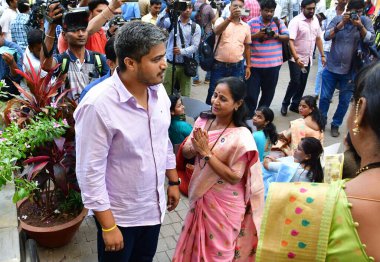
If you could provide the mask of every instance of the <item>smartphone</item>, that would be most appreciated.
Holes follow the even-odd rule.
[[[327,19],[325,15],[323,14],[325,13],[320,12],[322,13],[318,13],[317,15],[320,19],[322,21]]]
[[[301,70],[302,73],[306,74],[307,73],[307,69],[304,67],[302,67]]]
[[[241,15],[242,16],[249,16],[250,14],[250,9],[246,9],[242,8],[240,9]]]

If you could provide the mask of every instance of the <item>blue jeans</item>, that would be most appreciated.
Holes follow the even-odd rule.
[[[231,64],[227,63],[218,62],[218,61],[215,62],[211,71],[210,83],[207,96],[206,101],[207,104],[211,105],[211,98],[213,95],[216,85],[217,81],[221,79],[221,78],[234,76],[240,78],[242,81],[244,78],[244,66],[243,61],[245,60],[239,61],[241,62]]]
[[[249,111],[249,117],[252,117],[257,107],[265,106],[270,107],[272,101],[274,96],[279,76],[279,73],[281,66],[275,66],[277,67],[263,68],[258,68],[250,67],[251,73],[250,79],[246,80],[247,86],[247,95],[245,101]],[[259,102],[257,106],[257,104],[260,93],[261,90],[261,97]]]
[[[338,83],[339,85],[339,101],[338,106],[335,112],[331,126],[338,127],[342,124],[345,115],[348,109],[351,97],[352,97],[354,88],[354,84],[349,82],[352,78],[352,73],[344,74],[339,74],[333,73],[326,69],[322,72],[322,86],[320,100],[319,104],[319,108],[323,116],[327,119],[327,115],[329,108],[331,99],[332,99],[335,89]]]
[[[122,250],[115,252],[109,251],[105,251],[105,247],[100,224],[98,222],[94,216],[98,231],[97,236],[98,260],[100,262],[123,262],[127,261],[132,262],[151,262],[156,252],[158,241],[159,234],[161,226],[160,224],[151,226],[121,227],[118,227],[122,234],[124,242],[124,247]]]
[[[322,64],[321,56],[319,53],[318,60],[318,70],[316,75],[315,88],[315,95],[318,96],[320,95],[322,83],[322,73],[324,69],[324,68]],[[324,53],[326,57],[326,61],[327,61],[329,53],[330,52],[325,51]]]
[[[294,62],[290,61],[288,62],[290,74],[290,81],[284,98],[282,104],[282,106],[288,108],[288,107],[291,102],[291,107],[294,108],[298,108],[299,104],[304,92],[307,82],[309,72],[310,68],[310,61],[308,66],[304,68],[308,71],[306,73],[302,73],[300,67]]]

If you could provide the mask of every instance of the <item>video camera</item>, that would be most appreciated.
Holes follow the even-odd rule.
[[[225,8],[226,4],[223,0],[212,0],[210,3],[210,4],[212,8],[221,10],[221,9]]]
[[[168,2],[168,4],[167,6],[169,10],[169,12],[174,12],[179,13],[185,11],[186,11],[187,7],[187,2],[183,1],[175,0],[177,1],[172,2]]]
[[[359,16],[357,12],[355,11],[351,11],[350,14],[350,19],[353,20],[358,20],[359,18]]]
[[[58,25],[62,25],[64,30],[68,28],[75,27],[81,28],[83,27],[87,27],[89,19],[89,12],[87,7],[81,7],[77,8],[78,0],[53,0],[48,2],[45,12],[44,11],[45,18],[49,23],[53,23]],[[63,14],[61,18],[57,19],[53,19],[48,16],[50,6],[56,3],[61,3],[55,9],[61,9]]]
[[[109,27],[114,26],[120,27],[124,25],[126,22],[122,16],[123,15],[117,15],[109,21]]]

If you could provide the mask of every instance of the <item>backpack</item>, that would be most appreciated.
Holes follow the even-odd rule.
[[[200,41],[198,52],[199,50],[199,64],[201,68],[205,71],[211,71],[214,63],[214,56],[220,42],[222,35],[223,34],[220,35],[216,46],[215,46],[216,34],[213,32]]]
[[[96,70],[99,76],[101,76],[102,72],[102,63],[101,58],[99,53],[95,52],[91,52],[92,58],[94,62]],[[60,70],[59,71],[62,75],[67,73],[69,69],[70,58],[68,54],[65,51],[63,54],[63,58],[62,62],[60,66]]]
[[[199,6],[199,10],[196,13],[194,17],[195,22],[201,26],[202,28],[202,11],[204,7],[205,7],[207,3],[202,3],[200,7]]]

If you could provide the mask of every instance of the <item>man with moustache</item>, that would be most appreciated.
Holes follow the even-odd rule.
[[[314,16],[316,5],[316,0],[303,0],[301,4],[302,12],[291,20],[289,24],[289,44],[292,56],[292,57],[289,61],[290,81],[284,98],[282,104],[281,113],[284,117],[287,113],[288,109],[293,112],[298,113],[298,106],[305,89],[310,68],[312,64],[312,58],[315,45],[316,44],[321,55],[321,60],[324,67],[327,59],[326,58],[323,49],[322,38],[321,40],[322,32],[318,19]]]
[[[96,85],[79,105],[74,113],[76,138],[76,170],[84,206],[94,212],[98,229],[98,261],[142,261],[152,261],[156,250],[160,228],[164,218],[166,206],[170,212],[177,206],[179,199],[179,180],[177,175],[175,157],[168,133],[171,118],[170,113],[170,101],[162,84],[164,72],[167,67],[165,56],[166,34],[150,23],[134,21],[125,23],[116,36],[114,47],[119,65],[111,77]],[[166,204],[164,187],[165,175],[169,181],[167,206]]]

